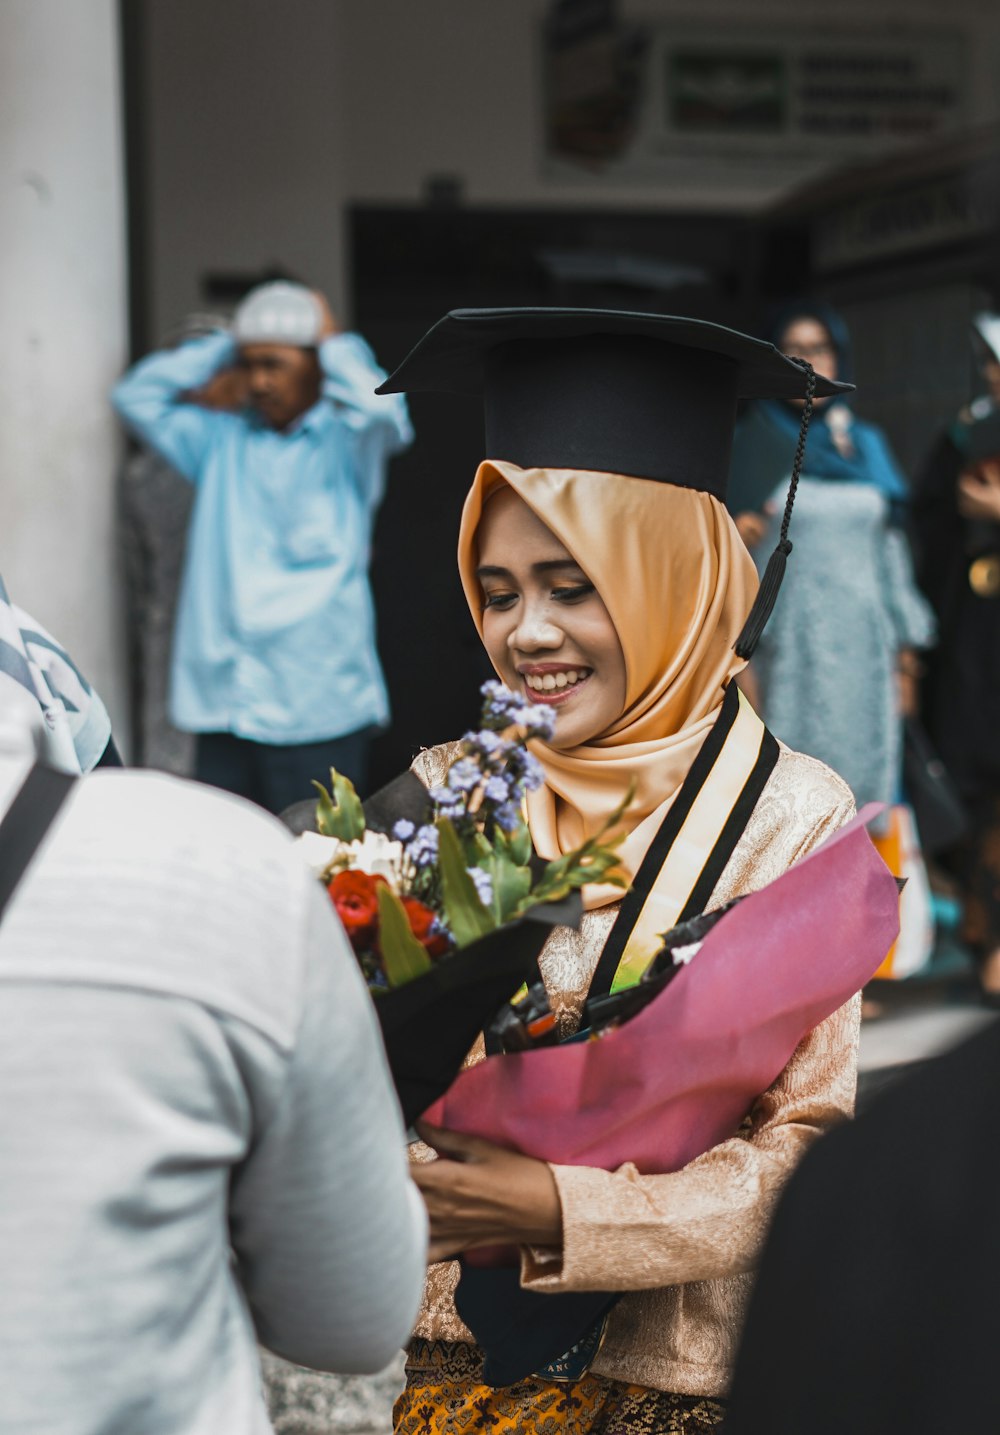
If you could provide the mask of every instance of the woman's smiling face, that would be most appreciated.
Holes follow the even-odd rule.
[[[478,556],[477,575],[483,595],[483,640],[492,662],[508,687],[532,701],[551,705],[558,715],[552,746],[559,749],[573,748],[601,734],[620,717],[625,707],[626,671],[622,648],[607,608],[589,579],[563,545],[513,490],[505,486],[494,494],[484,509],[477,532]]]

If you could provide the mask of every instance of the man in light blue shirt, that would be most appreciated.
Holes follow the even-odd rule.
[[[196,777],[278,811],[311,794],[311,778],[325,779],[332,764],[363,786],[369,736],[388,721],[387,694],[376,651],[373,603],[368,578],[371,530],[384,489],[388,458],[412,442],[412,429],[402,396],[377,397],[373,391],[385,375],[360,335],[337,332],[325,299],[300,285],[274,282],[252,291],[236,311],[232,335],[218,333],[151,356],[131,369],[113,391],[114,406],[135,435],[157,451],[197,487],[175,627],[170,684],[170,717],[177,727],[197,734]],[[236,413],[210,410],[193,401],[200,387],[222,369],[238,363],[246,373],[250,407]]]

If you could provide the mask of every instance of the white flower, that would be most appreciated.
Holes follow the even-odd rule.
[[[303,860],[317,878],[322,878],[325,872],[333,865],[350,865],[350,852],[354,844],[346,844],[336,839],[313,832],[304,832],[297,839],[296,845]]]
[[[674,948],[671,953],[674,966],[688,965],[701,949],[702,941]]]
[[[398,894],[405,892],[410,866],[402,843],[378,832],[367,830],[362,839],[348,843],[337,839],[310,832],[302,833],[296,841],[302,858],[317,878],[326,880],[336,872],[344,870],[359,870],[373,876],[381,875]]]
[[[350,867],[363,871],[373,876],[378,875],[384,877],[395,890],[399,890],[406,863],[403,844],[379,832],[366,830],[363,838],[348,845],[350,853]]]

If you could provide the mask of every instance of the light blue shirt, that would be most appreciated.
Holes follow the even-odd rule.
[[[317,350],[323,374],[322,398],[286,431],[275,431],[250,411],[234,414],[210,411],[182,399],[237,356],[232,339],[219,333],[146,358],[126,374],[113,391],[114,406],[131,430],[197,486],[175,628],[170,683],[170,716],[178,728],[194,732],[225,731],[268,744],[317,742],[388,722],[388,699],[375,645],[374,613],[368,570],[372,525],[384,491],[387,458],[409,445],[413,435],[404,398],[373,394],[384,376],[367,344],[355,333],[326,338]]]

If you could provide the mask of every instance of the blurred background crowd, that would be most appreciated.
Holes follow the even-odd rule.
[[[377,399],[373,389],[431,323],[453,307],[568,304],[690,315],[758,334],[858,389],[854,398],[816,404],[794,519],[795,558],[745,687],[778,737],[839,770],[862,801],[887,805],[877,838],[893,870],[908,877],[902,934],[881,975],[890,979],[975,973],[984,1001],[1000,1005],[1000,90],[1000,14],[992,0],[845,0],[831,13],[783,0],[720,0],[403,0],[0,0],[0,140],[6,200],[1,212],[0,569],[12,602],[2,639],[48,664],[70,715],[87,710],[86,767],[113,734],[126,762],[200,776],[280,812],[335,760],[370,792],[408,765],[416,751],[466,729],[476,713],[478,648],[453,561],[459,505],[482,451],[479,402],[434,395]],[[734,445],[730,506],[747,547],[766,562],[787,484],[799,415],[790,403],[749,403]],[[308,605],[276,624],[270,595],[288,567],[317,571]]]

